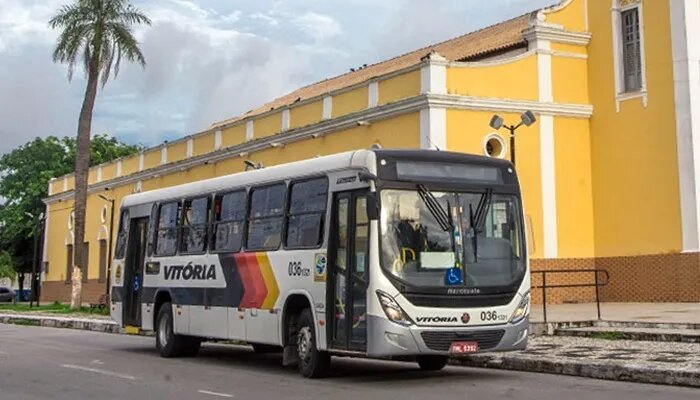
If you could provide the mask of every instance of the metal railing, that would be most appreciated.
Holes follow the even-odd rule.
[[[557,270],[545,270],[531,271],[531,274],[541,274],[541,285],[533,285],[531,289],[541,289],[543,309],[543,314],[544,322],[547,323],[547,289],[562,288],[591,287],[595,287],[595,298],[596,304],[598,321],[601,317],[599,288],[608,284],[610,279],[608,271],[603,269],[588,269],[568,270],[561,269]],[[593,273],[593,283],[556,284],[547,285],[547,275],[568,274],[585,274],[588,273]],[[601,274],[603,279],[601,280]]]

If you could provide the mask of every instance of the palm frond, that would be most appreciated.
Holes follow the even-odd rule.
[[[138,42],[133,35],[131,27],[135,25],[151,25],[151,20],[126,0],[76,0],[73,4],[61,7],[58,12],[49,22],[49,26],[54,29],[62,29],[53,53],[54,62],[66,63],[68,67],[69,80],[71,78],[78,58],[82,56],[82,62],[86,73],[94,72],[98,74],[103,87],[111,76],[118,76],[121,61],[123,57],[132,62],[145,66],[146,62]]]

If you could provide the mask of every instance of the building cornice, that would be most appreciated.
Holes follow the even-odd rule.
[[[565,30],[561,27],[556,25],[551,25],[544,23],[538,23],[523,31],[523,37],[529,42],[537,40],[547,40],[551,42],[587,46],[590,41],[592,34],[585,32],[573,32]]]
[[[521,112],[528,109],[536,113],[577,118],[589,118],[593,110],[592,105],[576,104],[544,103],[535,101],[473,97],[456,95],[427,93],[332,119],[326,120],[316,124],[253,140],[236,145],[171,163],[161,165],[125,176],[115,178],[88,186],[88,192],[93,193],[112,189],[112,188],[182,171],[198,166],[210,164],[235,157],[241,157],[250,153],[299,141],[318,137],[348,128],[357,127],[359,121],[373,122],[428,108],[447,108],[469,110],[507,112]],[[73,189],[46,197],[43,202],[47,205],[71,199],[73,195]]]
[[[531,100],[519,100],[477,97],[454,95],[430,95],[428,101],[431,107],[439,107],[472,110],[488,111],[513,112],[519,113],[525,110],[530,110],[536,113],[567,117],[582,118],[590,118],[593,112],[593,105],[584,104],[550,103]]]

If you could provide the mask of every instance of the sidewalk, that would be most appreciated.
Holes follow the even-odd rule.
[[[700,303],[601,303],[601,319],[608,321],[652,322],[695,324],[700,324]],[[561,322],[588,321],[597,320],[596,303],[583,303],[581,304],[547,304],[547,322]],[[541,304],[531,304],[531,322],[543,322],[543,308]]]
[[[530,338],[527,350],[510,353],[487,353],[471,356],[467,358],[452,360],[455,364],[474,367],[482,367],[568,375],[600,379],[645,383],[700,387],[700,343],[678,343],[618,340],[608,340],[572,337],[538,336]]]

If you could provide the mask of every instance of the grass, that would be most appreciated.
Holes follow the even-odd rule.
[[[28,304],[24,303],[16,304],[0,304],[0,311],[29,312],[42,312],[54,314],[80,314],[103,315],[109,315],[109,310],[107,307],[101,308],[82,307],[76,310],[72,310],[69,305],[56,302],[45,305],[35,306],[30,308]]]

